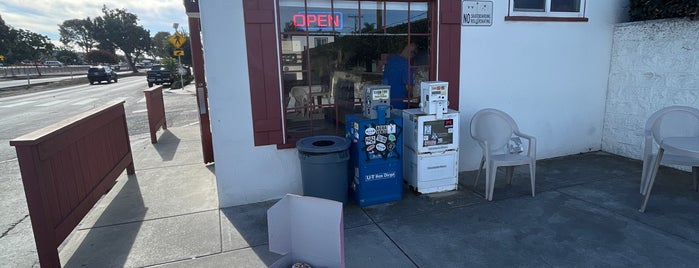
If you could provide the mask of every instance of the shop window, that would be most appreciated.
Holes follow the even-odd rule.
[[[510,0],[508,15],[505,19],[508,20],[516,20],[569,21],[588,21],[585,17],[585,5],[586,0]]]
[[[394,55],[400,53],[404,44],[413,42],[416,46],[415,53],[408,63],[405,74],[412,74],[415,87],[405,88],[405,94],[396,100],[408,107],[418,107],[419,82],[427,80],[437,80],[449,82],[449,108],[458,110],[459,100],[461,9],[461,1],[417,0],[356,1],[350,0],[243,0],[246,44],[248,62],[254,138],[255,146],[276,145],[280,148],[293,147],[298,139],[313,135],[344,135],[344,114],[360,112],[363,85],[382,82],[384,65]]]
[[[405,70],[406,76],[413,75],[413,86],[407,86],[402,94],[394,99],[408,107],[418,107],[419,83],[434,77],[433,37],[432,4],[428,2],[357,1],[339,0],[278,0],[278,21],[280,52],[282,108],[285,143],[293,143],[300,138],[316,135],[345,135],[345,115],[361,112],[364,85],[382,83],[385,63],[391,58],[401,53],[408,44],[415,44],[415,50]]]

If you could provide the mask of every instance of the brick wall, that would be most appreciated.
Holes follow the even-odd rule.
[[[656,111],[669,105],[683,105],[699,107],[699,21],[692,21],[684,19],[668,19],[618,24],[615,28],[607,96],[602,145],[604,151],[640,160],[643,150],[643,131],[647,118]]]

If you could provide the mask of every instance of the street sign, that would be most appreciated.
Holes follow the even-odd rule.
[[[173,51],[173,56],[183,56],[185,55],[184,50],[180,49],[177,49]]]
[[[168,40],[175,48],[179,48],[183,45],[186,40],[186,38],[178,32],[176,32],[176,33],[169,37]]]
[[[0,55],[0,61],[4,61],[5,60],[5,56],[4,55]]]

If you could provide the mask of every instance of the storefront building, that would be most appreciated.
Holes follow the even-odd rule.
[[[279,198],[288,193],[301,193],[301,173],[295,142],[304,137],[315,135],[344,135],[344,114],[359,113],[362,85],[386,83],[392,60],[402,53],[407,60],[406,67],[394,75],[410,78],[415,86],[392,95],[394,103],[414,108],[419,102],[416,92],[421,81],[441,80],[449,82],[449,107],[461,111],[460,171],[476,170],[482,152],[468,134],[469,119],[479,109],[490,107],[505,111],[514,117],[521,129],[537,137],[539,159],[600,150],[614,25],[625,20],[627,0],[594,1],[590,0],[406,1],[294,0],[248,0],[244,1],[200,1],[199,6],[210,115],[220,206],[224,207]],[[406,46],[414,48],[404,54]]]

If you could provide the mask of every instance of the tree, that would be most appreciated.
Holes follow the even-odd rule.
[[[7,26],[1,16],[0,17],[0,55],[2,55],[7,56],[11,39],[10,38],[10,27]]]
[[[92,64],[99,64],[104,63],[111,64],[118,63],[118,57],[113,53],[107,50],[93,50],[87,53],[86,52],[85,59],[86,61]]]
[[[141,52],[150,50],[150,44],[151,40],[149,31],[138,25],[138,19],[136,15],[128,12],[124,9],[117,9],[113,10],[109,9],[105,6],[102,7],[103,16],[97,17],[93,20],[93,38],[99,43],[98,47],[105,49],[113,48],[114,49],[120,49],[124,54],[129,64],[134,72],[138,72],[133,59],[135,54]]]
[[[14,38],[13,51],[16,57],[18,56],[28,60],[38,61],[45,57],[49,57],[53,53],[54,46],[48,37],[26,30],[21,29],[17,30],[12,29],[11,32],[12,37]]]
[[[9,63],[13,63],[25,60],[30,60],[36,63],[38,61],[44,58],[51,56],[55,46],[50,41],[48,37],[27,30],[17,29],[6,25],[0,16],[0,55],[5,56],[5,62]]]
[[[79,55],[75,52],[64,48],[65,49],[58,50],[55,55],[56,59],[57,60],[62,62],[66,64],[79,64],[80,60],[80,59]]]
[[[61,25],[59,25],[60,40],[64,45],[69,46],[73,44],[78,46],[86,53],[90,51],[94,47],[95,41],[92,37],[91,32],[92,22],[89,17],[85,19],[73,19],[64,21]]]
[[[156,57],[164,58],[172,56],[166,49],[165,51],[165,46],[168,42],[168,38],[170,37],[170,33],[161,31],[161,32],[156,33],[151,39],[151,53]]]

